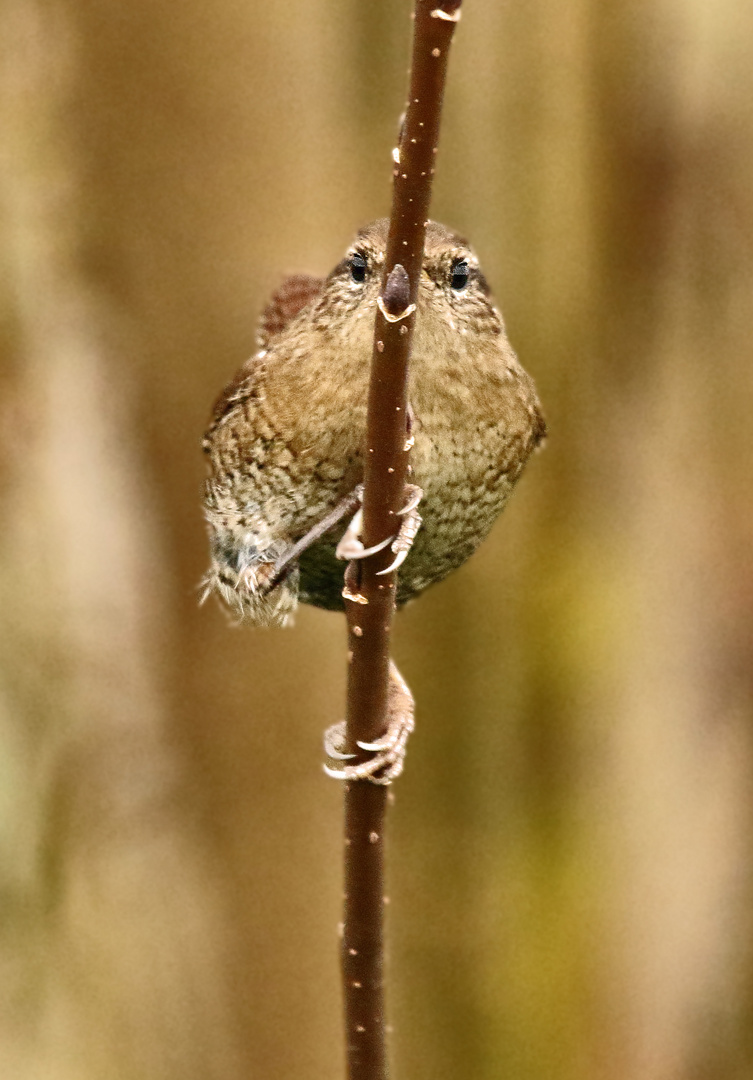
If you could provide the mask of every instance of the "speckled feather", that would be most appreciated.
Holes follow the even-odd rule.
[[[274,563],[361,481],[366,421],[366,405],[376,303],[383,266],[388,222],[381,219],[360,232],[342,261],[323,282],[303,275],[287,280],[261,316],[260,351],[247,362],[219,398],[203,444],[211,467],[204,500],[210,535],[211,567],[206,580],[207,591],[217,591],[237,614],[263,624],[285,623],[299,601],[342,611],[343,564],[333,553],[346,524],[341,523],[300,557],[299,566],[270,593],[263,588]],[[463,563],[486,536],[506,502],[530,454],[546,434],[535,387],[508,344],[501,315],[493,305],[475,256],[464,240],[435,223],[428,224],[409,380],[415,444],[411,453],[412,481],[424,490],[419,509],[424,522],[399,573],[398,603],[403,603]],[[451,288],[453,269],[461,259],[469,265],[468,283],[461,289]],[[357,283],[350,270],[354,252],[366,259],[366,280]]]

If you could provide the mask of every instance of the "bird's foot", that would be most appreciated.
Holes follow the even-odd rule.
[[[236,591],[240,589],[255,595],[263,595],[270,590],[270,583],[275,572],[276,565],[275,561],[260,561],[249,564],[239,572],[235,587]]]
[[[358,748],[374,755],[365,761],[354,764],[341,764],[352,760],[357,755],[345,752],[346,734],[344,721],[331,726],[325,731],[324,742],[325,753],[330,760],[341,763],[336,767],[324,764],[324,771],[332,778],[346,780],[366,780],[379,785],[388,785],[402,773],[407,741],[414,728],[414,700],[410,690],[393,662],[391,660],[388,706],[387,729],[382,737],[372,742],[357,742]]]
[[[422,489],[416,485],[408,484],[405,489],[407,497],[406,505],[397,513],[402,518],[398,534],[389,537],[377,544],[366,548],[360,538],[363,527],[363,515],[362,506],[358,509],[336,549],[336,555],[339,559],[348,560],[363,559],[382,550],[389,545],[395,557],[390,566],[379,572],[380,575],[387,574],[398,568],[405,560],[421,524],[421,518],[416,509],[423,495]],[[361,500],[363,496],[362,485],[357,491]]]
[[[290,574],[282,587],[271,590],[270,585],[276,566],[274,549],[234,551],[230,558],[226,550],[218,545],[213,557],[209,572],[202,583],[203,591],[200,602],[204,602],[210,593],[215,592],[241,620],[248,620],[256,624],[265,626],[286,625],[297,608],[298,584],[297,568]]]
[[[344,517],[360,505],[363,491],[363,485],[357,485],[355,489],[338,502],[334,508],[311,527],[306,534],[288,548],[276,561],[273,572],[269,576],[265,586],[266,591],[270,591],[278,586],[294,569],[297,565],[299,557],[320,539]]]

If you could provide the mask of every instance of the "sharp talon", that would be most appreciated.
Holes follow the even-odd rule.
[[[362,509],[358,509],[345,533],[337,546],[335,554],[337,558],[346,561],[365,558],[382,550],[394,541],[395,537],[389,537],[383,541],[368,548],[364,547],[359,537],[363,527],[363,516]]]
[[[381,542],[363,550],[359,557],[365,557],[369,555],[374,554],[382,550],[395,540],[395,536],[390,536]]]
[[[416,509],[423,497],[422,489],[414,485],[407,485],[410,493],[409,502],[397,513],[404,518],[397,536],[392,544],[392,550],[396,556],[391,565],[379,572],[377,576],[388,574],[398,569],[405,560],[421,524],[421,518]]]
[[[333,769],[325,764],[321,766],[326,775],[335,779],[347,779],[349,774],[344,770],[339,770]]]
[[[380,576],[385,575],[399,568],[405,560],[408,554],[408,550],[406,549],[398,552],[392,563],[384,570],[377,572],[376,576]]]
[[[356,513],[336,549],[336,557],[345,561],[365,558],[382,550],[390,544],[397,556],[390,567],[379,574],[386,574],[398,568],[403,562],[421,523],[421,518],[415,511],[423,496],[423,491],[415,485],[407,485],[409,496],[408,503],[395,515],[404,518],[397,536],[390,537],[366,549],[359,538],[363,528],[363,513],[361,507]],[[397,545],[406,549],[405,553],[398,554]],[[360,497],[363,491],[356,488],[356,494]]]
[[[413,700],[409,690],[394,664],[390,661],[390,684],[388,706],[387,730],[381,738],[372,742],[359,741],[357,745],[362,750],[373,755],[369,760],[337,767],[327,764],[323,766],[325,774],[335,779],[351,781],[366,781],[383,786],[388,785],[402,773],[407,740],[414,727]],[[337,761],[354,756],[344,754],[334,748],[343,745],[345,734],[343,722],[329,728],[325,734],[325,751],[330,759]]]
[[[330,747],[326,748],[327,756],[335,760],[341,760],[343,761],[353,759],[356,755],[352,753],[342,753],[335,750]]]
[[[390,746],[390,740],[385,741],[383,740],[378,740],[374,742],[366,742],[358,741],[357,746],[365,751],[378,752],[385,749]]]
[[[344,761],[350,760],[356,756],[355,754],[346,752],[340,749],[345,743],[345,723],[342,721],[327,729],[324,736],[324,749],[327,757],[335,760]]]
[[[409,501],[402,509],[397,512],[398,516],[404,515],[415,509],[419,504],[423,496],[423,491],[418,487]]]
[[[391,536],[379,543],[368,548],[364,548],[361,542],[346,535],[340,542],[336,549],[336,557],[340,559],[349,561],[357,559],[365,558],[382,550],[390,544],[396,537]]]

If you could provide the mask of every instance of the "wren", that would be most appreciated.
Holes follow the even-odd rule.
[[[363,472],[367,396],[377,300],[384,266],[388,222],[383,218],[360,231],[342,260],[324,280],[301,275],[285,280],[262,314],[257,351],[220,395],[203,442],[210,468],[204,503],[210,538],[211,562],[204,593],[216,592],[239,617],[261,625],[285,624],[300,601],[331,610],[343,610],[343,563],[337,558],[343,517],[357,509]],[[436,223],[428,222],[418,298],[408,389],[413,447],[410,454],[412,490],[421,494],[420,511],[406,527],[411,545],[398,576],[397,605],[402,605],[464,562],[487,535],[507,501],[529,457],[546,433],[536,389],[512,349],[474,252],[463,239]],[[358,556],[355,520],[349,545],[339,551],[340,558]]]

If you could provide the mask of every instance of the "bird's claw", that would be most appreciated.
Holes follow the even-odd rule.
[[[336,549],[336,555],[339,559],[350,560],[365,558],[382,550],[389,545],[396,557],[387,569],[379,571],[378,575],[388,574],[400,567],[405,560],[421,524],[422,520],[416,509],[423,495],[422,489],[415,485],[406,485],[409,496],[408,502],[396,515],[402,518],[398,534],[389,537],[375,545],[365,548],[360,538],[363,525],[363,512],[361,507],[354,516]]]
[[[404,765],[405,749],[408,737],[413,729],[412,714],[409,720],[402,719],[391,724],[387,734],[381,739],[371,743],[359,741],[357,745],[362,749],[373,753],[372,758],[358,764],[346,765],[337,768],[324,764],[323,769],[326,774],[334,779],[351,780],[365,780],[380,785],[388,785],[401,774]],[[345,731],[343,722],[330,727],[325,734],[325,749],[329,758],[340,762],[352,758],[356,755],[343,753],[337,750],[333,751],[332,741],[336,738],[341,746],[344,742]]]
[[[325,773],[332,778],[344,780],[366,780],[377,785],[388,785],[402,773],[407,740],[414,728],[414,705],[412,695],[393,662],[390,666],[390,693],[387,731],[382,737],[371,742],[357,741],[357,747],[373,754],[367,761],[334,768],[326,763],[323,767]],[[346,737],[345,722],[340,722],[327,729],[324,738],[325,752],[330,760],[344,761],[355,756],[344,752]]]
[[[393,541],[393,537],[389,537],[381,542],[367,548],[363,544],[359,538],[363,525],[363,511],[359,508],[350,523],[345,533],[338,544],[335,553],[337,558],[348,561],[365,558],[382,550]]]
[[[423,492],[421,488],[416,485],[406,485],[410,495],[409,500],[405,506],[398,512],[398,516],[402,516],[407,514],[414,510],[419,504],[423,496]]]
[[[391,545],[391,549],[395,556],[393,562],[385,569],[377,572],[377,576],[385,575],[399,568],[405,560],[411,548],[422,522],[421,518],[416,509],[423,495],[422,489],[415,485],[408,485],[410,496],[408,503],[399,513],[402,519],[399,531]]]
[[[357,741],[357,745],[359,748],[367,751],[376,753],[388,748],[391,745],[389,737],[385,737],[371,742]]]

